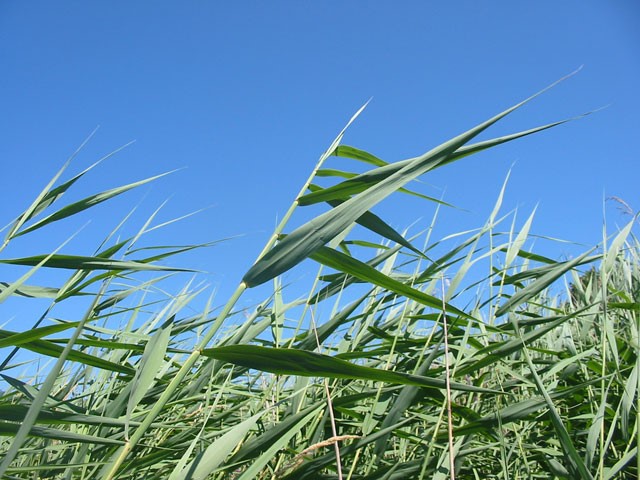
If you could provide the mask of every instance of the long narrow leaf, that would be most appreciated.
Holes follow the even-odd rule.
[[[173,172],[167,172],[143,180],[95,194],[66,206],[28,227],[14,234],[14,238],[43,227],[48,224],[69,217],[128,191],[132,189],[143,185],[167,175]]]
[[[122,261],[110,259],[108,260],[98,257],[67,255],[55,254],[57,255],[39,255],[27,257],[0,260],[0,264],[7,264],[29,266],[35,266],[41,263],[43,267],[77,270],[113,270],[122,271],[126,270],[139,271],[189,271],[188,269],[167,267],[144,263],[139,261]]]
[[[324,246],[313,254],[312,258],[322,264],[341,271],[360,279],[389,290],[399,295],[404,296],[422,304],[437,309],[442,309],[442,300],[425,293],[401,282],[397,281],[372,267],[354,258]],[[471,316],[451,305],[446,304],[447,312],[455,314],[468,319],[474,319]]]
[[[545,89],[484,122],[414,159],[394,173],[367,190],[314,219],[295,230],[257,261],[243,277],[243,283],[248,287],[259,285],[285,272],[305,259],[339,235],[362,215],[389,195],[409,182],[449,159],[450,155],[463,145],[497,122],[546,90]]]
[[[261,347],[252,345],[233,345],[229,346],[207,349],[203,350],[202,354],[208,357],[250,368],[282,375],[316,376],[321,377],[353,379],[369,380],[439,389],[445,388],[445,383],[443,379],[420,376],[385,370],[355,365],[346,361],[313,352],[287,349]],[[496,391],[459,383],[451,382],[451,388],[455,390],[475,392],[494,393],[501,393]]]
[[[345,199],[362,192],[397,172],[418,158],[416,157],[388,164],[362,174],[331,187],[326,188],[320,191],[308,193],[299,199],[299,205],[309,205],[332,200]],[[461,147],[447,159],[436,166],[441,166],[493,147],[561,125],[575,119],[573,118],[544,125],[527,130]]]

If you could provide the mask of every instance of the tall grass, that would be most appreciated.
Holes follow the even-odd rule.
[[[429,171],[472,154],[563,123],[555,123],[474,144],[473,138],[520,106],[523,102],[418,157],[389,164],[362,150],[341,144],[343,131],[320,160],[256,262],[221,309],[209,304],[196,315],[190,307],[201,292],[185,278],[183,290],[158,300],[158,282],[179,269],[164,265],[171,256],[199,246],[152,248],[138,246],[153,224],[153,217],[131,238],[117,240],[116,229],[90,257],[53,253],[6,259],[2,251],[23,235],[39,235],[68,217],[154,179],[127,185],[60,207],[64,195],[85,172],[61,183],[62,170],[5,231],[0,263],[24,267],[20,278],[2,283],[0,298],[46,299],[50,302],[37,322],[21,331],[0,330],[3,390],[0,396],[0,472],[5,478],[106,479],[262,479],[551,478],[638,478],[638,319],[640,300],[639,244],[632,231],[633,221],[595,249],[570,260],[557,261],[528,250],[532,214],[518,230],[512,215],[501,215],[503,188],[487,221],[476,230],[434,241],[431,231],[409,239],[370,210],[394,191],[432,200],[406,188],[408,183]],[[293,297],[279,276],[303,262],[319,264],[315,280],[303,298]],[[326,212],[288,232],[289,219],[303,206],[319,203],[328,204]],[[245,290],[265,284],[273,286],[264,301],[247,313],[239,302]],[[42,269],[64,269],[70,276],[56,286],[34,286],[29,280]],[[64,321],[54,314],[61,304],[87,298],[87,309]],[[350,173],[350,161],[364,162],[372,168],[364,174]],[[44,357],[54,359],[41,372],[36,367]],[[321,188],[317,183],[321,177],[334,182]]]

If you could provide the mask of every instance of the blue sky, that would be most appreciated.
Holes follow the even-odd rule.
[[[391,162],[416,155],[493,115],[583,65],[582,71],[488,131],[492,137],[609,106],[596,114],[433,172],[414,188],[460,207],[441,212],[436,237],[481,225],[489,213],[508,171],[512,169],[504,209],[518,208],[520,225],[538,204],[533,232],[591,245],[601,242],[604,211],[610,230],[630,219],[604,198],[616,195],[638,210],[640,79],[640,5],[632,0],[606,1],[554,2],[302,1],[256,2],[26,2],[0,2],[0,116],[3,201],[0,205],[1,224],[6,224],[27,205],[94,128],[101,127],[73,163],[66,178],[132,139],[136,142],[103,164],[68,196],[69,200],[170,170],[181,170],[92,213],[18,242],[2,253],[5,257],[48,252],[88,221],[92,220],[64,251],[88,255],[133,205],[141,205],[129,224],[132,232],[167,198],[159,223],[208,206],[204,211],[149,238],[150,243],[190,244],[242,236],[177,263],[208,271],[205,280],[224,292],[234,287],[259,253],[279,217],[286,211],[317,159],[355,111],[371,97],[371,103],[345,136],[345,141]],[[418,220],[414,232],[431,221],[433,205],[398,197],[374,210],[400,230]],[[585,249],[553,244],[549,252],[560,258]]]

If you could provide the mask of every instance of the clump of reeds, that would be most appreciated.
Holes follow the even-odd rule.
[[[629,224],[601,246],[569,261],[555,261],[527,249],[532,215],[518,231],[501,216],[502,191],[488,220],[476,231],[433,242],[429,234],[411,240],[370,211],[393,192],[412,193],[405,186],[423,174],[472,154],[564,123],[557,122],[495,139],[470,144],[477,135],[522,105],[525,101],[416,158],[388,163],[366,152],[341,144],[343,131],[321,159],[259,257],[220,311],[208,305],[196,316],[188,307],[197,293],[188,283],[176,295],[159,298],[154,285],[175,269],[160,262],[191,247],[137,248],[152,219],[132,238],[109,236],[91,257],[53,253],[16,258],[0,257],[0,264],[25,267],[19,278],[1,284],[0,301],[15,297],[49,299],[39,319],[20,331],[0,330],[3,389],[0,395],[0,474],[3,478],[108,479],[299,479],[332,478],[367,479],[512,478],[637,478],[640,278],[637,241]],[[7,227],[2,250],[25,234],[36,235],[68,217],[153,179],[113,189],[59,208],[63,195],[85,172],[61,183],[62,170],[23,213]],[[291,298],[279,275],[310,259],[320,266],[315,282],[303,298]],[[248,288],[271,283],[270,295],[249,314],[239,319],[237,302]],[[325,202],[329,209],[291,232],[286,229],[290,218],[301,207]],[[29,280],[42,269],[66,270],[68,277],[56,286],[34,286]],[[54,314],[61,305],[84,299],[87,309],[64,321]],[[373,169],[356,175],[343,166],[325,168],[326,161],[362,161]],[[53,360],[40,372],[32,366],[45,357]],[[319,177],[337,180],[322,188],[314,181]],[[19,351],[30,351],[26,367],[21,363]],[[482,274],[473,269],[479,265],[488,266]]]

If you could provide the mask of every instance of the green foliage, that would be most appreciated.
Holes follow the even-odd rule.
[[[532,215],[519,230],[498,231],[504,188],[485,224],[477,230],[434,242],[429,236],[407,239],[369,209],[395,191],[433,202],[405,186],[424,173],[483,150],[563,123],[559,122],[468,146],[473,137],[522,105],[518,105],[414,159],[388,163],[360,149],[340,144],[344,130],[323,156],[258,259],[220,311],[208,305],[195,317],[192,306],[198,293],[187,279],[178,295],[159,298],[156,286],[170,275],[183,275],[183,270],[160,263],[178,253],[203,246],[138,248],[152,219],[133,237],[115,242],[115,230],[91,256],[52,253],[7,259],[3,252],[15,239],[49,229],[78,213],[147,182],[133,183],[60,207],[62,197],[86,171],[60,184],[61,170],[36,199],[8,228],[0,254],[0,263],[24,269],[17,280],[0,282],[0,302],[49,301],[39,320],[23,331],[0,330],[1,372],[5,387],[0,396],[0,474],[3,478],[102,479],[166,478],[171,479],[425,479],[450,477],[448,403],[451,407],[453,462],[458,478],[637,478],[639,377],[640,245],[632,233],[633,221],[600,247],[568,261],[556,261],[527,250]],[[318,276],[304,298],[291,298],[278,277],[301,262],[319,264]],[[247,288],[271,282],[266,300],[243,317],[238,302]],[[286,234],[287,225],[294,212],[323,201],[329,210]],[[51,269],[69,273],[67,279],[52,287],[29,284],[36,273]],[[67,322],[54,315],[58,308],[84,301],[85,311]],[[362,175],[348,171],[348,162],[361,161],[374,168]],[[326,188],[314,184],[318,177],[336,179]],[[30,363],[22,364],[18,351],[29,351]],[[54,362],[39,370],[40,360],[48,358]]]

